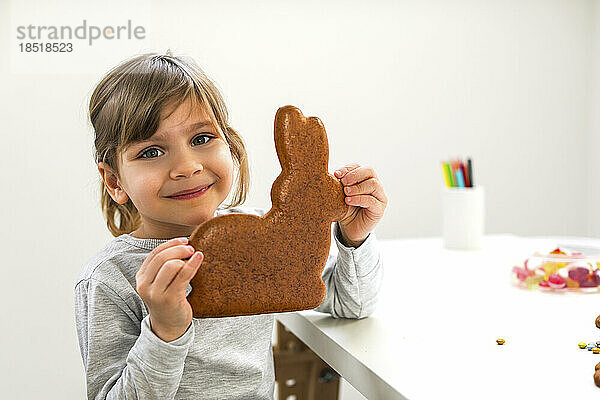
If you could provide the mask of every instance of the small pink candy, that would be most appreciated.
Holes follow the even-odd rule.
[[[518,279],[521,281],[522,281],[526,280],[529,275],[528,271],[526,269],[516,266],[514,266],[512,271],[516,274]]]
[[[544,280],[539,282],[539,286],[542,288],[550,288],[550,285],[548,281],[547,281]]]
[[[556,289],[564,288],[566,286],[566,282],[564,278],[557,274],[551,274],[549,277],[548,282],[549,286]]]

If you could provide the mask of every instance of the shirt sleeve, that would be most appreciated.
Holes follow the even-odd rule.
[[[94,279],[88,279],[78,283],[75,288],[75,310],[77,333],[86,376],[87,392],[87,399],[173,399],[178,389],[183,372],[185,358],[194,338],[193,322],[183,336],[171,342],[164,342],[150,330],[149,315],[140,320],[121,297],[107,285]]]
[[[322,275],[323,280],[326,286],[326,297],[322,304],[313,310],[320,312],[329,313],[335,318],[347,318],[360,319],[368,316],[374,311],[378,299],[378,295],[383,279],[383,268],[381,255],[376,240],[375,233],[371,232],[362,244],[358,248],[344,246],[341,241],[341,234],[336,221],[333,230],[334,241],[338,250],[337,254],[331,250]]]

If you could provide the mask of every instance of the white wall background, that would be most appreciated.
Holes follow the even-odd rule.
[[[589,125],[587,130],[588,140],[584,142],[587,147],[587,170],[589,174],[586,182],[588,203],[587,208],[588,213],[586,217],[588,224],[587,235],[600,238],[600,173],[599,169],[600,165],[600,59],[600,0],[593,1],[589,13],[593,21],[591,25],[592,31],[590,48],[589,77],[590,81],[587,85],[589,93],[589,112],[588,117]]]
[[[93,161],[93,135],[85,113],[90,94],[102,75],[124,58],[147,51],[165,51],[192,56],[216,82],[228,104],[233,125],[242,133],[248,148],[253,182],[247,205],[270,207],[269,190],[280,170],[273,144],[273,118],[278,106],[296,104],[306,115],[319,116],[327,129],[330,148],[330,171],[351,161],[375,167],[390,200],[385,216],[375,231],[380,239],[441,235],[440,161],[454,156],[473,157],[476,183],[486,187],[486,232],[509,232],[522,235],[559,235],[600,236],[600,194],[597,162],[600,152],[600,30],[600,0],[421,1],[351,2],[206,1],[62,3],[27,1],[0,2],[0,76],[3,155],[0,159],[2,186],[2,284],[0,382],[3,398],[83,398],[85,386],[74,324],[73,286],[83,263],[111,238],[99,208],[98,174]],[[85,17],[89,24],[106,25],[133,22],[146,27],[146,40],[82,43],[72,55],[24,54],[17,52],[16,25],[79,25]]]

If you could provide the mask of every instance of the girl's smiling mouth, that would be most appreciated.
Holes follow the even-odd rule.
[[[202,196],[205,192],[211,188],[213,184],[211,184],[195,192],[176,196],[168,196],[167,198],[179,200],[183,200],[190,199]]]

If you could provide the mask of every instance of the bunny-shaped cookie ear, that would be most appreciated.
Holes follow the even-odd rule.
[[[282,172],[273,185],[271,193],[271,197],[274,208],[290,210],[290,212],[299,211],[311,203],[328,222],[340,220],[345,214],[348,208],[344,201],[343,185],[332,175],[328,173],[329,148],[325,128],[318,117],[305,117],[298,108],[288,105],[278,109],[275,118],[274,132],[276,149],[281,166]]]
[[[292,173],[295,171],[327,171],[327,166],[329,155],[329,150],[327,138],[324,127],[319,118],[315,117],[306,118],[299,109],[291,105],[287,105],[278,109],[275,118],[275,127],[274,132],[275,136],[276,150],[282,168],[289,168]]]

